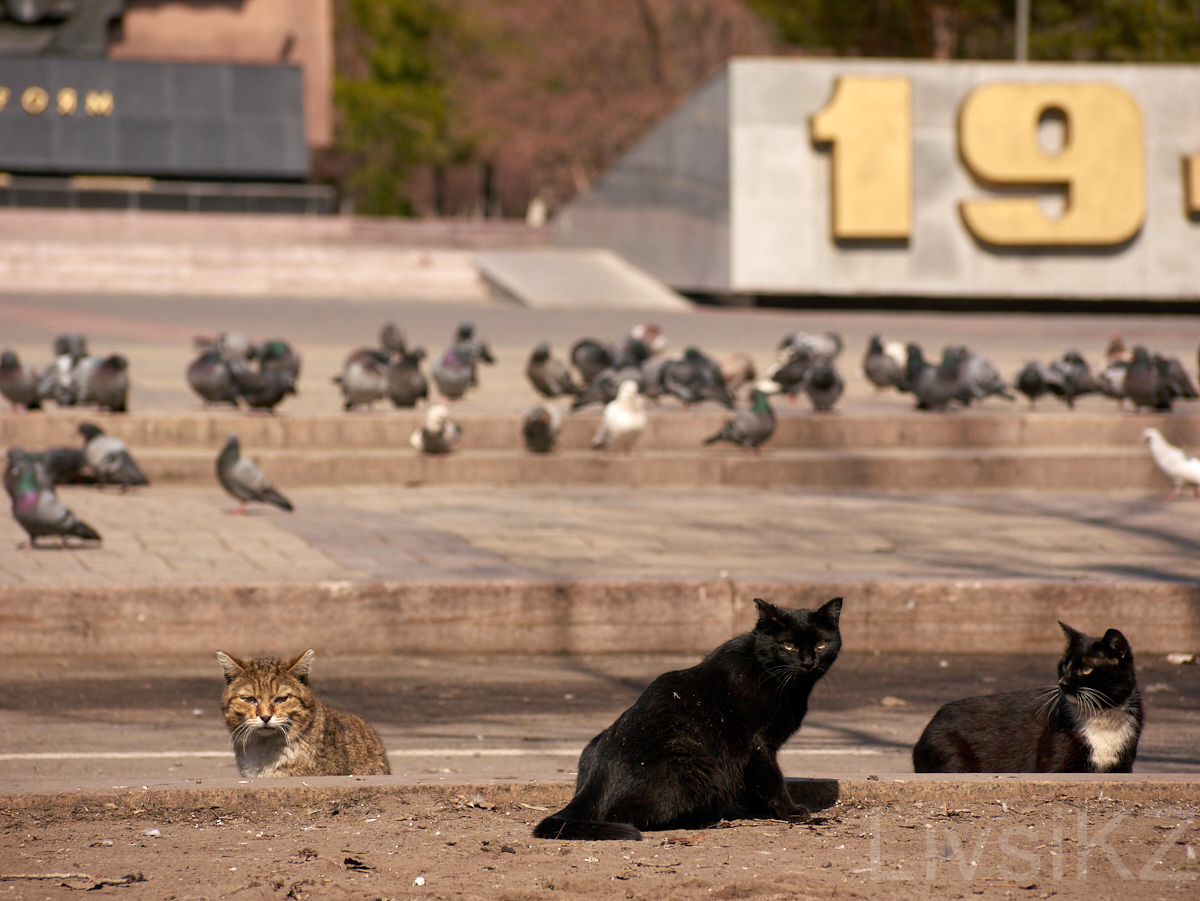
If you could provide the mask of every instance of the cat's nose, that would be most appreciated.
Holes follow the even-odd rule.
[[[260,719],[264,725],[269,723],[271,719],[271,715],[260,715]]]

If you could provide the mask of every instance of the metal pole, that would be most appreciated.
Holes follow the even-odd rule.
[[[1031,0],[1017,0],[1016,5],[1015,28],[1015,61],[1020,62],[1028,62],[1028,50]]]

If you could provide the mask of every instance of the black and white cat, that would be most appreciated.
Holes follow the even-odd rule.
[[[1120,632],[1110,628],[1101,639],[1087,636],[1060,622],[1068,643],[1058,666],[1058,684],[1053,688],[1000,694],[956,701],[943,706],[931,720],[912,751],[915,772],[1029,772],[1082,773],[1131,772],[1144,719],[1130,644]]]
[[[779,748],[801,727],[812,688],[836,660],[841,646],[839,623],[842,599],[837,597],[816,610],[782,608],[755,598],[759,616],[755,628],[724,643],[693,668],[666,673],[653,681],[633,705],[588,744],[580,758],[575,797],[564,809],[544,819],[534,830],[535,838],[639,840],[642,830],[700,827],[737,814],[776,819],[807,819],[807,811],[792,799],[776,759]]]

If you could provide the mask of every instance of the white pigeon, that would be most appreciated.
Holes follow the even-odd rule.
[[[645,401],[639,392],[637,383],[630,379],[622,382],[618,388],[617,397],[605,406],[601,423],[592,441],[593,449],[607,448],[628,453],[646,426],[647,420]]]
[[[457,424],[449,420],[447,406],[436,404],[427,409],[423,425],[410,436],[410,442],[414,448],[424,453],[434,455],[448,454],[461,436],[461,430]]]
[[[1196,497],[1200,499],[1200,460],[1167,442],[1160,432],[1154,428],[1146,428],[1143,433],[1143,440],[1149,443],[1151,454],[1160,471],[1172,482],[1174,487],[1169,497],[1173,499],[1178,496],[1184,485],[1190,485]]]

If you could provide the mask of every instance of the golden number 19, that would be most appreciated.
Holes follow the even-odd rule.
[[[811,132],[814,143],[832,143],[832,205],[833,237],[839,240],[906,239],[911,235],[913,215],[912,134],[912,86],[908,77],[839,77],[831,101],[811,119]]]

